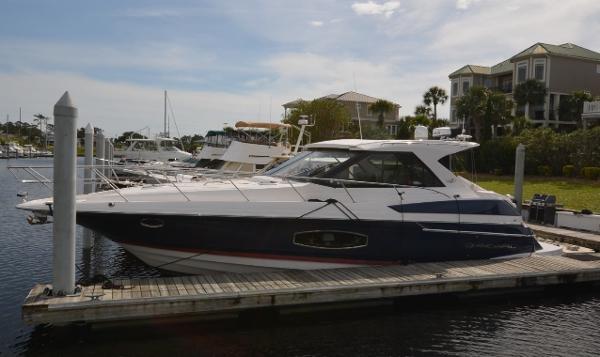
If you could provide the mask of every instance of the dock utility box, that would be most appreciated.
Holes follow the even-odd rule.
[[[555,221],[556,208],[557,208],[556,200],[556,196],[553,195],[539,194],[536,193],[531,200],[529,207],[529,216],[528,221],[531,222],[554,225]]]

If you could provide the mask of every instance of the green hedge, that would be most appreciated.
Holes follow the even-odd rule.
[[[525,163],[525,173],[533,175],[560,175],[571,176],[577,173],[584,177],[593,177],[597,179],[599,175],[593,168],[600,168],[600,126],[587,130],[578,130],[567,134],[563,133],[558,133],[549,128],[526,129],[519,136],[498,138],[482,143],[476,154],[477,169],[481,172],[492,173],[502,172],[506,174],[514,173],[514,160],[516,147],[520,142],[526,146]],[[583,168],[589,168],[584,172]]]

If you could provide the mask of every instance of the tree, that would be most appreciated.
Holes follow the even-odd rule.
[[[115,139],[114,143],[115,145],[119,144],[123,144],[129,139],[146,139],[147,137],[142,135],[137,132],[133,131],[127,131],[125,132]]]
[[[506,95],[501,92],[492,91],[488,93],[486,109],[486,116],[484,122],[486,128],[492,128],[491,137],[496,138],[496,128],[499,126],[510,124],[512,117],[513,102],[507,99]],[[490,135],[485,135],[487,139]]]
[[[437,121],[437,104],[443,104],[448,100],[448,96],[445,90],[436,86],[432,86],[428,91],[424,93],[423,97],[423,101],[426,106],[430,106],[433,105],[433,119]]]
[[[417,115],[415,116],[407,116],[401,119],[398,125],[399,125],[396,136],[397,139],[405,139],[403,140],[413,139],[415,127],[418,125],[426,126],[431,130],[433,121],[424,115]],[[444,121],[436,121],[436,123],[447,123]]]
[[[422,115],[427,117],[431,117],[431,109],[429,106],[423,105],[418,105],[415,109],[415,110],[414,114],[417,116]]]
[[[385,114],[393,111],[395,107],[395,105],[387,100],[380,99],[376,101],[376,102],[369,105],[369,109],[373,112],[378,114],[378,126],[379,128],[383,128],[384,120],[384,116]]]
[[[483,87],[479,87],[475,86],[470,88],[468,92],[457,100],[456,105],[457,113],[458,117],[462,117],[465,121],[469,121],[475,129],[475,141],[480,142],[482,137],[481,133],[481,129],[483,125],[487,109],[487,99],[489,94],[489,90]]]
[[[522,106],[529,105],[527,106],[535,105],[539,105],[544,104],[547,91],[544,83],[539,81],[535,79],[530,79],[517,85],[514,90],[513,97],[518,106]],[[525,116],[529,117],[529,112],[527,112]]]
[[[529,119],[523,116],[518,116],[511,119],[512,127],[512,135],[519,135],[526,129],[531,128],[531,123]]]
[[[581,128],[583,123],[582,120],[583,106],[585,101],[592,101],[593,99],[592,95],[588,92],[582,91],[574,91],[570,95],[560,99],[559,110],[561,120],[572,120],[577,122],[577,126]]]
[[[306,101],[299,103],[297,108],[293,109],[290,115],[282,121],[288,124],[297,125],[300,115],[306,115],[310,117],[314,120],[314,126],[307,129],[311,134],[311,140],[314,142],[354,136],[351,132],[351,116],[342,103],[331,99],[317,99],[312,101]],[[295,142],[297,138],[292,136],[291,141]],[[293,131],[292,135],[298,135],[298,131]]]

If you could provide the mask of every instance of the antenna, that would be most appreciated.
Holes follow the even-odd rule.
[[[167,125],[167,92],[168,91],[164,90],[164,126],[163,135],[168,136],[166,137],[170,136],[166,133],[168,132]]]
[[[360,107],[358,102],[355,102],[356,106],[358,121],[359,128],[360,140],[363,140],[362,128],[360,114]],[[355,72],[353,72],[354,91],[356,94],[357,92],[356,81]]]
[[[269,109],[269,124],[271,124],[272,105],[272,95],[270,96]],[[271,135],[272,129],[270,127],[269,131],[268,144],[269,148],[271,144]]]

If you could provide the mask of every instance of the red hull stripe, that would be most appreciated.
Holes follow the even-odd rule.
[[[399,262],[391,261],[365,260],[357,259],[337,258],[315,257],[305,256],[283,255],[259,253],[237,252],[198,249],[192,248],[178,248],[150,245],[130,244],[123,242],[125,244],[156,249],[168,250],[198,254],[207,254],[225,256],[241,257],[276,260],[286,260],[330,263],[364,265],[382,265],[399,264]]]

